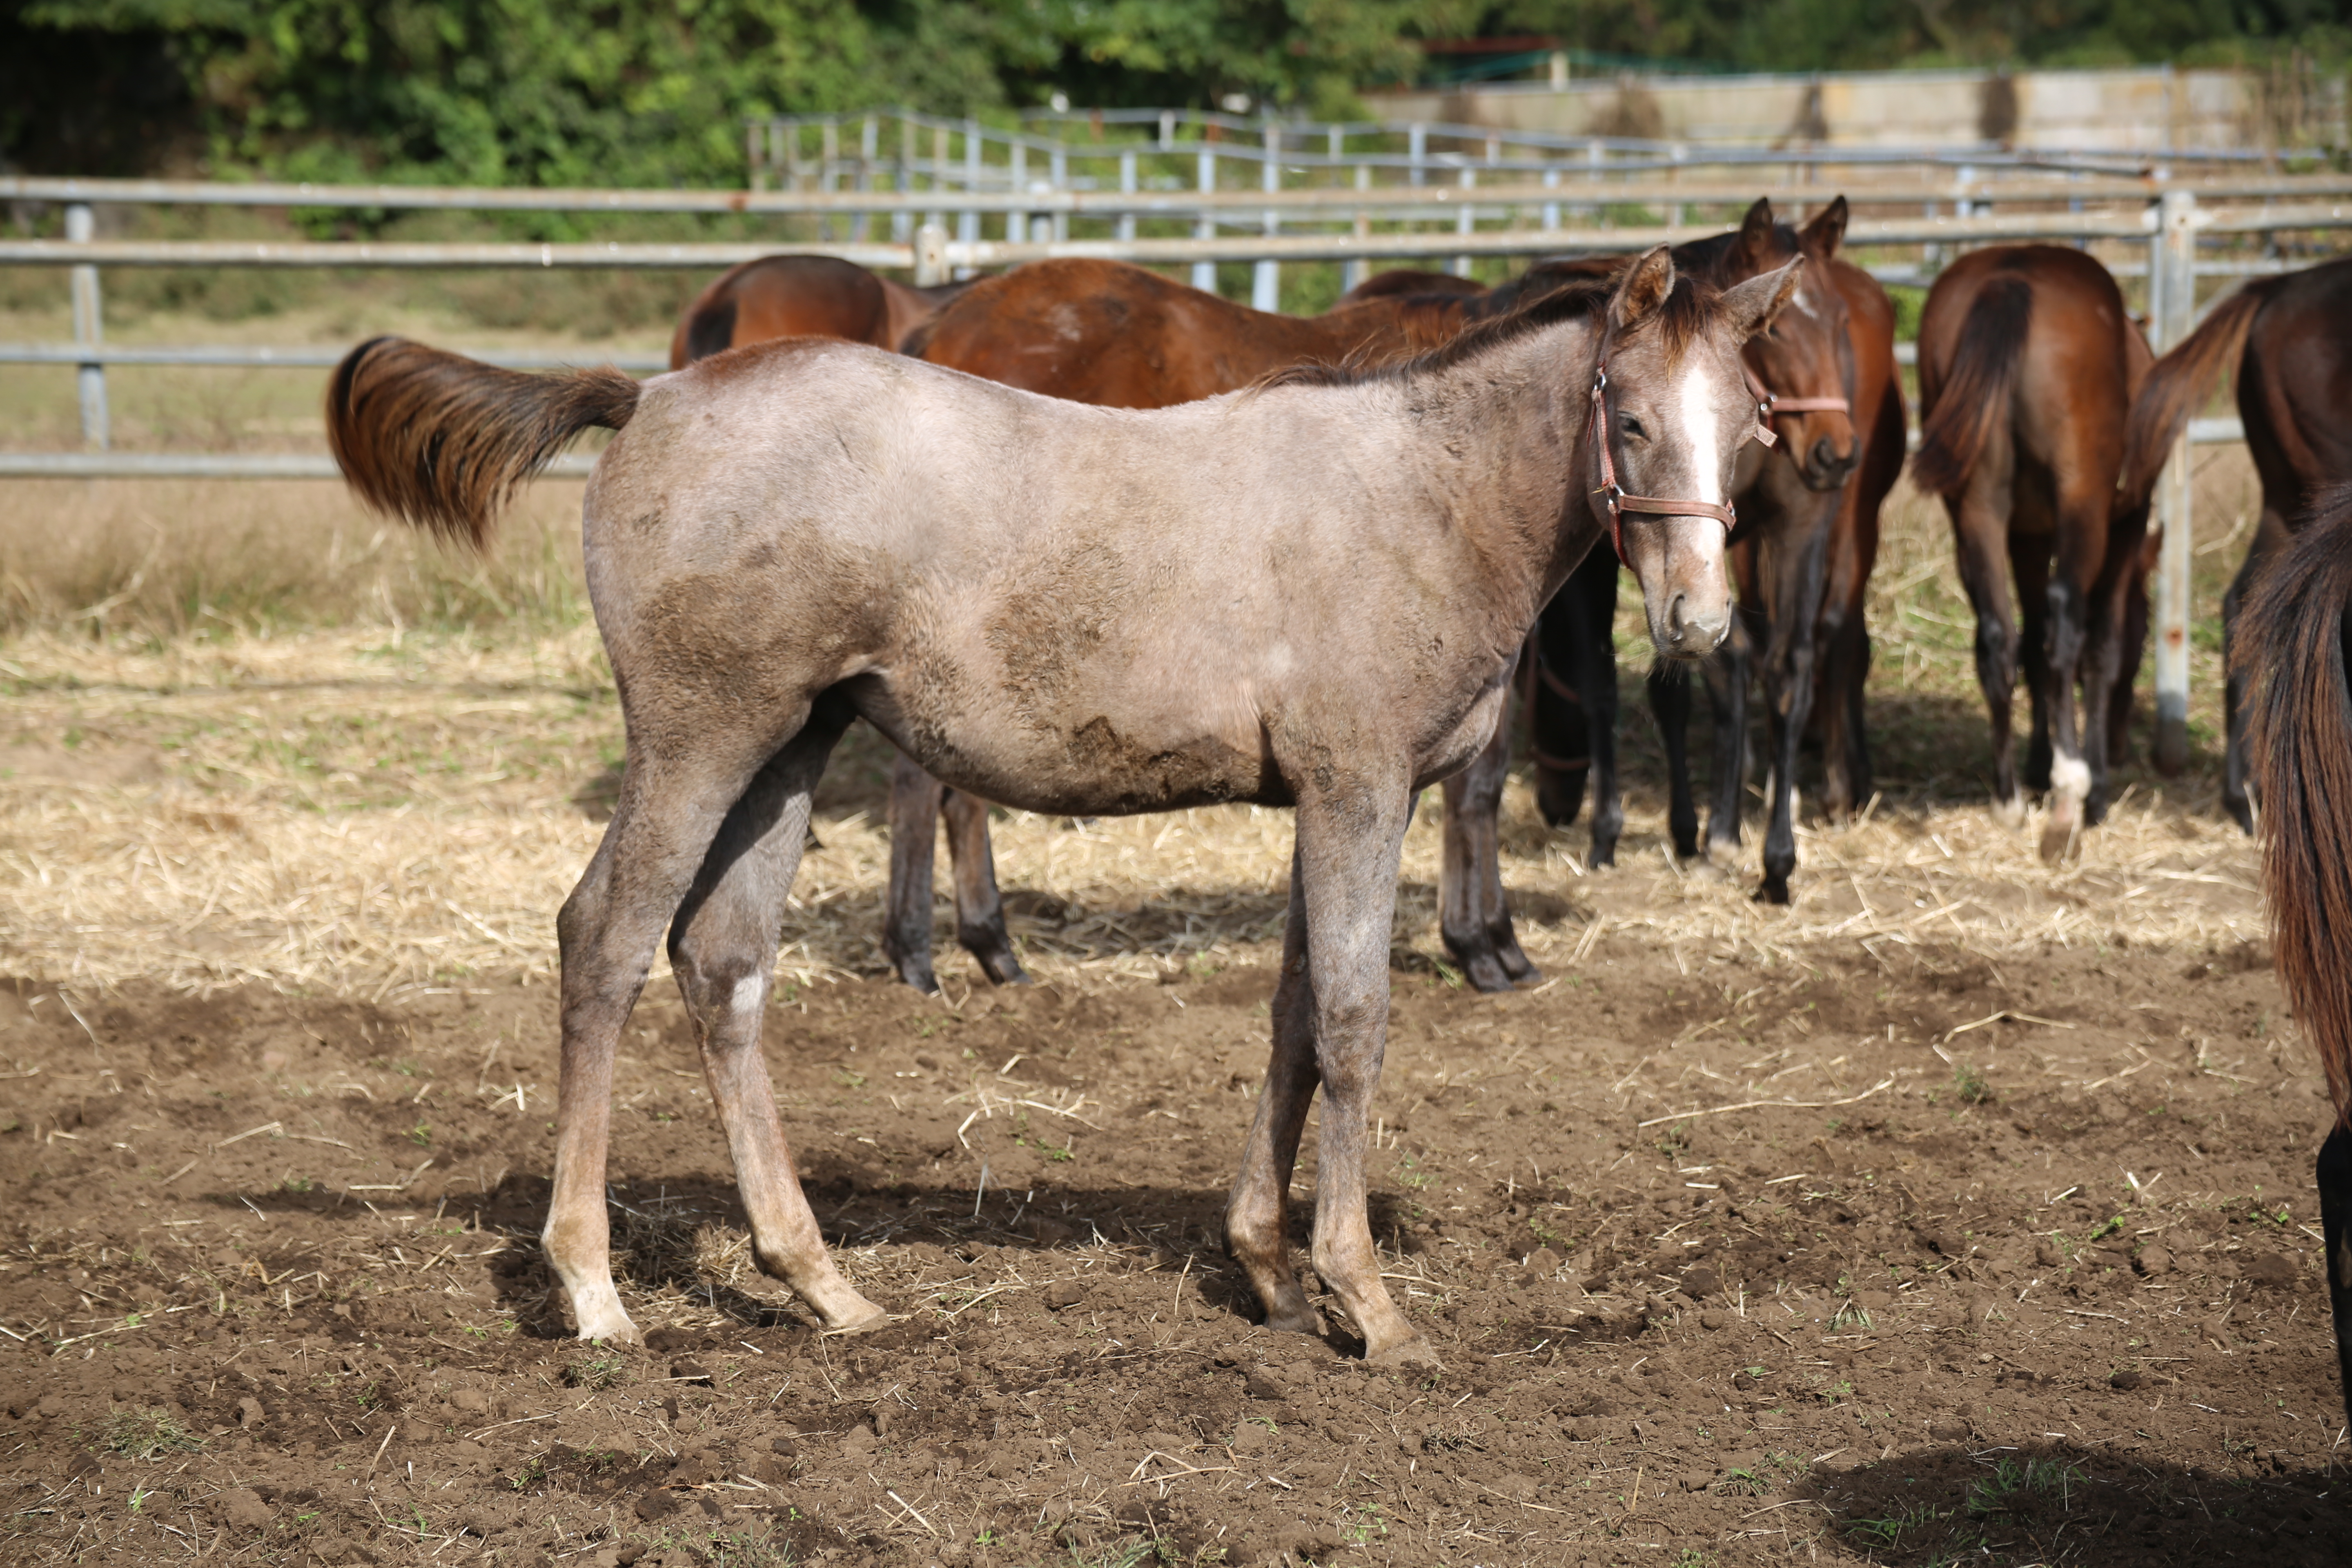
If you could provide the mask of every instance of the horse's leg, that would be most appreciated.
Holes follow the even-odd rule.
[[[1779,905],[1789,902],[1789,881],[1797,859],[1793,826],[1799,795],[1796,777],[1814,695],[1814,647],[1822,591],[1826,531],[1825,526],[1799,536],[1793,554],[1782,547],[1759,551],[1766,600],[1770,606],[1762,673],[1773,768],[1759,900]]]
[[[1662,661],[1653,666],[1646,683],[1650,702],[1664,750],[1669,786],[1669,828],[1675,854],[1685,859],[1697,854],[1697,816],[1688,767],[1686,733],[1691,706],[1690,680],[1687,666]]]
[[[1013,952],[994,869],[987,803],[961,790],[946,789],[940,808],[947,828],[957,913],[959,942],[978,961],[992,983],[1023,984],[1030,981]]]
[[[1280,972],[1271,1006],[1272,1045],[1268,1069],[1229,1200],[1226,1219],[1227,1251],[1240,1264],[1265,1313],[1268,1327],[1287,1331],[1321,1334],[1322,1321],[1300,1283],[1291,1257],[1287,1226],[1290,1179],[1303,1127],[1318,1079],[1314,1042],[1313,997],[1308,962],[1306,890],[1295,845]]]
[[[2145,533],[2144,517],[2128,516],[2111,521],[2104,571],[2092,594],[2083,677],[2082,753],[2091,774],[2084,806],[2084,826],[2095,826],[2103,820],[2108,804],[2113,747],[2110,731],[2120,689],[2127,721],[2129,689],[2138,649],[2132,647],[2132,665],[2125,664],[2125,644],[2133,633],[2130,624]]]
[[[1977,617],[1974,660],[1988,710],[1993,768],[1993,805],[1998,818],[2012,826],[2022,820],[2024,807],[2016,775],[2011,716],[2017,673],[2018,637],[2006,573],[2011,489],[2006,473],[1989,472],[1995,465],[1981,462],[1969,477],[1969,488],[1957,501],[1947,502],[1953,519],[1958,568]]]
[[[2084,724],[2076,693],[2094,671],[2095,593],[2107,561],[2112,488],[2073,483],[2071,472],[2061,472],[2056,500],[2058,525],[2046,595],[2048,610],[2046,700],[2052,752],[2049,805],[2039,849],[2044,861],[2055,861],[2066,854],[2088,822],[2095,782],[2093,763],[2085,755]],[[2107,698],[2104,689],[2093,689],[2088,703],[2103,705]]]
[[[1465,769],[1444,781],[1444,827],[1440,894],[1442,941],[1476,990],[1499,993],[1540,976],[1517,942],[1499,875],[1499,805],[1507,773],[1511,729],[1508,700],[1499,705],[1494,735]]]
[[[1715,759],[1706,848],[1709,861],[1727,869],[1737,865],[1740,858],[1740,829],[1748,762],[1748,702],[1752,672],[1749,616],[1743,609],[1736,616],[1733,631],[1714,655],[1701,663],[1714,721]]]
[[[2050,592],[2053,541],[2048,533],[2029,533],[2011,536],[2012,565],[2020,622],[2019,645],[2020,676],[2029,700],[2027,753],[2020,779],[2027,792],[2042,793],[2050,789],[2052,763],[2050,638],[2053,634]]]
[[[1619,578],[1616,560],[1596,549],[1590,553],[1554,602],[1570,601],[1570,667],[1587,721],[1587,745],[1591,763],[1592,813],[1590,863],[1596,868],[1613,865],[1615,846],[1622,831],[1623,805],[1618,774],[1617,739],[1619,703],[1613,627]]]
[[[2251,793],[2252,769],[2247,721],[2249,683],[2252,675],[2237,654],[2236,631],[2238,616],[2245,598],[2258,584],[2266,562],[2289,539],[2283,519],[2266,505],[2245,558],[2225,595],[2222,607],[2226,716],[2226,771],[2221,802],[2244,832],[2253,833],[2255,805]]]
[[[2339,1366],[2340,1386],[2348,1417],[2352,1417],[2352,1131],[2339,1125],[2324,1143],[2316,1163],[2323,1219],[2323,1264],[2328,1287]]]
[[[628,761],[613,817],[589,866],[557,916],[562,961],[560,1057],[554,1179],[541,1247],[583,1339],[637,1340],[611,1279],[604,1187],[610,1126],[613,1060],[619,1035],[640,993],[661,938],[727,816],[773,750],[745,745],[724,749],[732,736],[722,722],[679,728],[682,737],[720,733],[718,741],[658,747],[645,743],[633,721]]]
[[[801,1187],[778,1116],[761,1045],[761,1025],[787,899],[801,858],[814,789],[841,728],[818,718],[769,763],[730,812],[672,925],[669,948],[674,972],[701,1045],[706,1078],[728,1139],[761,1268],[787,1283],[834,1331],[878,1328],[887,1318],[839,1274]]]
[[[888,811],[891,843],[889,883],[883,943],[886,955],[904,982],[927,994],[939,991],[932,963],[933,869],[943,786],[905,753],[898,754],[894,769]]]
[[[1387,956],[1396,876],[1410,796],[1402,783],[1348,777],[1300,794],[1290,910],[1306,926],[1302,953],[1287,934],[1276,1058],[1229,1211],[1228,1234],[1274,1320],[1297,1289],[1279,1219],[1307,1091],[1319,1077],[1326,1098],[1319,1128],[1313,1263],[1324,1284],[1337,1294],[1363,1340],[1367,1359],[1428,1363],[1436,1359],[1385,1289],[1366,1211],[1370,1109],[1380,1078],[1389,1004]],[[1311,1045],[1311,1060],[1298,1060],[1298,1047]]]

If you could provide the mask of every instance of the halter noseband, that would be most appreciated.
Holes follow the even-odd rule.
[[[1718,521],[1728,536],[1736,527],[1736,512],[1731,504],[1639,496],[1625,491],[1616,481],[1612,448],[1608,435],[1606,353],[1597,361],[1591,393],[1591,411],[1589,422],[1592,430],[1601,486],[1592,493],[1604,497],[1610,511],[1612,544],[1621,563],[1632,568],[1622,543],[1622,514],[1627,511],[1669,516],[1705,516]],[[1769,422],[1780,414],[1816,411],[1851,413],[1849,401],[1842,397],[1782,398],[1766,390],[1743,360],[1741,373],[1756,400],[1756,420],[1748,437],[1769,448],[1779,440]]]

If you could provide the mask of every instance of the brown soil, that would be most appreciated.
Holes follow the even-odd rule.
[[[10,1206],[0,1278],[0,1558],[132,1561],[1025,1563],[1953,1562],[2340,1562],[2352,1515],[2332,1487],[2340,1424],[2307,1175],[2325,1107],[2261,953],[2062,949],[1998,960],[1909,948],[1881,966],[1851,948],[1764,966],[1690,958],[1612,935],[1539,993],[1479,998],[1423,965],[1399,971],[1373,1208],[1393,1288],[1444,1357],[1438,1375],[1366,1367],[1349,1342],[1266,1334],[1220,1254],[1221,1201],[1262,1069],[1267,973],[1200,963],[1149,980],[928,1000],[881,980],[782,991],[769,1020],[780,1089],[817,1209],[859,1288],[903,1317],[879,1335],[827,1341],[750,1264],[729,1165],[672,996],[642,1006],[620,1068],[613,1194],[625,1298],[650,1342],[616,1352],[562,1339],[537,1249],[554,1078],[551,989],[521,981],[382,998],[0,989],[0,1175]]]

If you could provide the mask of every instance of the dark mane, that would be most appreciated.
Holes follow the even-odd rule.
[[[1412,357],[1373,365],[1311,362],[1280,370],[1261,380],[1253,391],[1288,386],[1338,387],[1383,381],[1406,381],[1467,363],[1503,345],[1558,323],[1596,316],[1605,310],[1617,285],[1615,277],[1569,276],[1506,314],[1472,325],[1443,345]],[[1717,289],[1680,271],[1663,308],[1639,330],[1660,332],[1670,366],[1696,341],[1712,316]]]

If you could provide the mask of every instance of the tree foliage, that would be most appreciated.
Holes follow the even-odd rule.
[[[1076,104],[1213,106],[1231,94],[1320,114],[1347,113],[1356,87],[1412,78],[1420,37],[1538,32],[1607,54],[1706,58],[1750,69],[1865,68],[1911,64],[2092,64],[2245,58],[2301,41],[2341,58],[2351,0],[0,0],[0,158],[16,165],[95,173],[149,167],[192,151],[220,171],[242,167],[301,177],[636,185],[732,184],[740,179],[743,116],[910,105],[944,114],[986,114],[1065,94]]]

